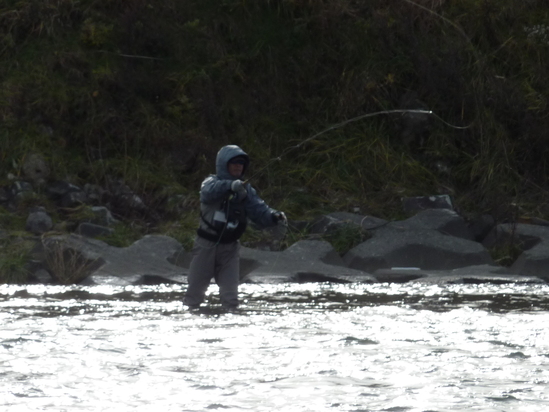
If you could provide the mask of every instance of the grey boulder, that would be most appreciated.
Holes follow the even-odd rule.
[[[369,273],[345,267],[344,262],[328,242],[316,240],[304,240],[295,243],[287,249],[281,252],[274,252],[262,251],[241,247],[241,273],[242,281],[247,283],[326,282],[333,282],[344,283],[357,282],[372,283],[376,281]]]
[[[77,251],[85,259],[90,262],[100,262],[81,283],[85,285],[107,284],[112,285],[129,285],[155,283],[186,283],[186,274],[184,269],[171,263],[178,255],[184,253],[184,249],[179,242],[169,236],[155,235],[148,235],[137,241],[128,247],[122,248],[111,246],[102,241],[74,234],[66,236],[51,237],[50,241],[54,240],[68,249]]]
[[[45,233],[51,230],[53,226],[53,222],[52,219],[45,210],[45,209],[41,207],[37,207],[31,211],[27,219],[25,229],[29,232],[38,235]]]
[[[435,230],[443,234],[470,240],[474,240],[474,235],[463,218],[454,211],[446,209],[427,209],[405,220],[392,222],[387,225],[388,228],[408,230],[426,229]]]
[[[463,267],[486,264],[490,265],[494,264],[488,250],[478,243],[470,240],[443,234],[436,230],[424,229],[409,230],[402,228],[388,227],[376,233],[374,237],[358,245],[345,254],[343,259],[348,267],[372,273],[379,269],[387,269],[395,267],[413,267],[430,270],[448,270]]]
[[[407,197],[402,198],[402,202],[404,211],[408,214],[413,214],[423,210],[434,209],[445,209],[452,210],[454,209],[452,201],[449,195],[433,195],[429,196]]]

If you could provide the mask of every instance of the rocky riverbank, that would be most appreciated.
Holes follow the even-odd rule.
[[[404,209],[411,217],[398,221],[387,221],[371,216],[342,212],[329,214],[307,222],[290,222],[290,230],[298,226],[307,233],[307,237],[284,250],[273,251],[273,247],[241,247],[241,282],[265,283],[282,282],[449,282],[454,283],[513,282],[544,283],[549,281],[549,226],[543,221],[532,223],[496,224],[488,215],[468,222],[454,210],[450,198],[445,195],[419,198],[403,199]],[[31,283],[66,283],[131,285],[157,283],[185,283],[191,255],[176,239],[163,235],[147,235],[128,247],[115,247],[95,238],[110,233],[116,222],[109,209],[112,204],[143,211],[146,207],[139,197],[127,189],[108,196],[110,202],[93,206],[91,199],[102,200],[106,190],[85,190],[64,182],[56,182],[45,189],[52,201],[61,208],[89,203],[91,214],[89,219],[73,226],[72,230],[56,231],[53,221],[45,207],[35,207],[31,209],[26,222],[26,231],[34,244],[26,265]],[[361,231],[367,239],[344,253],[338,253],[328,241],[330,234],[344,229]],[[12,209],[34,190],[28,182],[15,182],[9,187],[2,188],[1,205],[7,209]],[[517,257],[511,265],[503,266],[494,261],[490,249],[514,249]],[[281,239],[288,228],[279,227],[271,233],[271,246]],[[4,239],[11,235],[4,230]],[[95,198],[92,193],[104,193]]]
[[[340,256],[329,242],[321,240],[300,240],[281,252],[241,247],[241,282],[261,283],[301,282],[395,282],[462,283],[544,283],[549,281],[549,250],[545,242],[549,241],[549,227],[529,224],[501,225],[493,227],[482,242],[476,241],[468,225],[456,212],[446,209],[427,209],[406,220],[385,223],[382,227],[369,228],[372,218],[348,213],[336,213],[324,216],[316,225],[317,230],[329,231],[341,225],[363,225],[363,229],[370,231],[372,237]],[[41,249],[43,256],[60,249],[65,252],[53,252],[57,256],[72,256],[66,251],[74,251],[73,256],[78,256],[70,266],[82,273],[80,283],[128,285],[158,283],[185,283],[191,255],[176,240],[167,236],[149,235],[126,248],[112,247],[101,241],[75,234],[47,237]],[[496,264],[490,255],[489,248],[509,242],[511,240],[525,248],[513,265],[506,267]],[[51,275],[42,267],[36,281],[52,282]],[[38,261],[49,261],[46,256]]]

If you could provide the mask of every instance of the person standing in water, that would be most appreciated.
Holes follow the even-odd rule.
[[[239,261],[240,239],[246,228],[248,218],[261,227],[276,226],[279,222],[288,223],[285,214],[269,207],[258,195],[256,191],[250,184],[242,181],[249,164],[249,156],[237,145],[226,145],[219,150],[216,160],[216,174],[208,176],[202,183],[200,193],[200,222],[192,253],[193,257],[190,266],[188,278],[188,286],[183,303],[191,309],[198,308],[204,300],[206,291],[213,277],[219,287],[221,304],[225,309],[232,310],[238,307],[238,291],[240,266]]]

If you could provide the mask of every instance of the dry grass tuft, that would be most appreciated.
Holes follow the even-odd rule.
[[[87,258],[80,252],[69,246],[66,241],[56,238],[43,238],[42,243],[44,250],[46,262],[51,275],[58,283],[66,285],[78,283],[82,281],[103,264],[100,258],[91,260]]]

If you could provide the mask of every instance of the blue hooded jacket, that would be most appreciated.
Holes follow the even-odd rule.
[[[249,165],[249,156],[239,147],[235,145],[229,145],[221,148],[217,154],[216,163],[216,175],[211,175],[202,182],[200,193],[201,209],[201,218],[198,235],[208,240],[223,243],[229,243],[238,240],[245,230],[248,218],[261,227],[276,226],[276,220],[272,217],[276,210],[272,209],[258,196],[256,190],[248,183],[244,184],[248,194],[244,199],[238,200],[231,188],[232,182],[238,179],[242,181]],[[242,176],[236,178],[230,174],[227,167],[229,161],[236,157],[244,157],[245,163]],[[217,218],[223,213],[230,224],[219,225]]]

